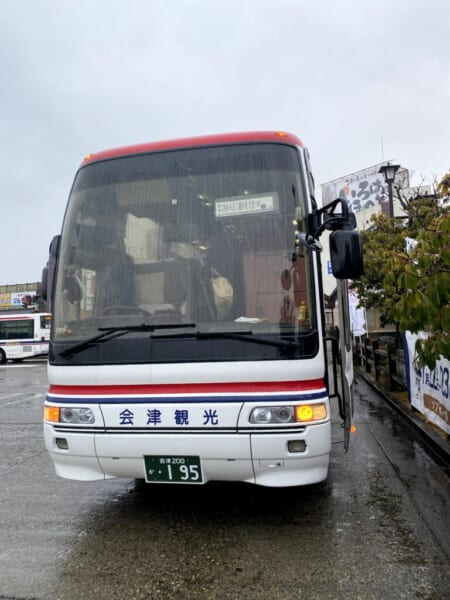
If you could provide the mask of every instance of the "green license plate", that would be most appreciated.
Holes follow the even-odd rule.
[[[153,455],[144,457],[146,480],[148,482],[181,483],[202,483],[201,463],[199,456],[179,456]]]

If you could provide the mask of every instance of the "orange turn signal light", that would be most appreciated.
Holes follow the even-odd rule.
[[[59,422],[60,418],[60,409],[59,407],[51,406],[45,406],[44,409],[44,420],[54,422]]]
[[[301,406],[296,406],[295,408],[295,412],[296,420],[302,422],[307,421],[311,421],[313,418],[313,410],[311,406],[309,405],[305,405]]]
[[[295,407],[295,418],[297,422],[306,422],[311,421],[322,420],[327,417],[327,411],[326,406],[323,402],[318,404],[304,405],[299,405]]]

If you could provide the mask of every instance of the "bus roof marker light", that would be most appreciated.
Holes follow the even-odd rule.
[[[277,137],[281,137],[283,138],[288,137],[288,134],[286,132],[282,131],[277,131],[275,132],[274,132]]]
[[[88,154],[84,157],[85,162],[86,161],[87,161],[91,160],[94,156],[94,154],[92,153],[90,153]]]

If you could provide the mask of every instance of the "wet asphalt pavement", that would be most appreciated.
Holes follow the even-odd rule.
[[[448,470],[434,461],[397,414],[362,381],[357,384],[356,429],[348,455],[344,454],[339,420],[334,421],[332,461],[328,480],[324,485],[276,490],[241,484],[209,484],[205,486],[140,486],[129,480],[82,483],[57,478],[43,444],[41,417],[47,382],[44,362],[0,365],[0,599],[72,600],[93,599],[327,599],[401,599],[442,600],[450,598],[449,554],[450,510]]]

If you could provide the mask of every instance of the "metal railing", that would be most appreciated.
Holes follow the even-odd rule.
[[[387,382],[390,391],[395,391],[407,389],[405,363],[403,349],[396,347],[395,343],[380,339],[372,340],[367,337],[356,342],[355,351],[355,363],[362,368],[378,382],[383,379]]]

